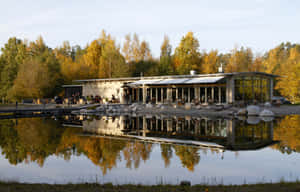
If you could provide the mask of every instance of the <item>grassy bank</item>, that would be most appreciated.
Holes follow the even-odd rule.
[[[59,192],[63,191],[70,192],[96,192],[103,191],[118,192],[122,191],[127,192],[141,192],[139,191],[148,192],[152,192],[156,191],[165,192],[172,192],[170,191],[179,192],[186,192],[190,191],[205,192],[270,192],[268,191],[277,192],[300,192],[300,182],[285,183],[267,184],[240,185],[224,186],[221,185],[217,186],[207,186],[203,185],[187,186],[163,185],[148,186],[136,185],[124,185],[114,186],[111,184],[106,184],[102,185],[98,184],[67,184],[63,185],[37,184],[25,184],[17,183],[9,182],[11,183],[4,182],[0,182],[0,192],[14,192],[18,191],[31,192],[41,192],[39,191],[47,192]]]

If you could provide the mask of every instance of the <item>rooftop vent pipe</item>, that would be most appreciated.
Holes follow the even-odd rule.
[[[218,67],[218,72],[221,73],[223,73],[223,69],[222,62],[219,68]]]
[[[190,73],[190,75],[195,75],[196,73],[196,71],[195,70],[191,70]]]

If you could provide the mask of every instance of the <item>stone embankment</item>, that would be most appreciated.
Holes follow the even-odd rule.
[[[210,105],[196,106],[188,104],[182,106],[174,105],[165,105],[159,104],[155,105],[151,104],[138,104],[136,103],[131,105],[113,104],[102,105],[94,109],[84,109],[77,111],[71,112],[74,114],[91,115],[98,114],[102,114],[114,116],[123,115],[144,115],[151,114],[176,115],[199,116],[205,116],[226,117],[230,118],[248,116],[246,117],[257,116],[266,118],[270,117],[274,117],[282,115],[296,114],[300,114],[300,106],[292,105],[273,106],[269,103],[264,104],[259,106],[255,105],[251,105],[244,108],[235,107],[231,105]]]

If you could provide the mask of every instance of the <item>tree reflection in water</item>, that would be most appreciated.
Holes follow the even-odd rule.
[[[272,147],[284,153],[290,154],[294,152],[300,152],[300,116],[298,115],[292,115],[290,116],[286,116],[278,121],[278,122],[274,127],[274,139],[281,141],[278,143]]]
[[[78,156],[83,155],[87,156],[94,164],[100,167],[103,174],[117,166],[118,162],[125,161],[127,168],[133,168],[137,169],[140,165],[141,161],[146,162],[150,157],[152,151],[155,144],[143,141],[134,140],[114,139],[102,137],[82,136],[84,129],[71,127],[63,127],[60,121],[56,121],[50,118],[25,118],[27,119],[9,120],[0,120],[0,147],[5,158],[9,160],[10,164],[16,165],[23,162],[27,163],[36,162],[42,167],[46,159],[51,155],[60,156],[69,161],[72,155]],[[256,125],[250,125],[242,121],[238,121],[233,135],[235,135],[234,141],[239,147],[246,142],[257,145],[261,138],[265,139],[270,137],[269,133],[273,131],[273,140],[277,140],[281,142],[271,147],[285,153],[300,152],[300,117],[298,116],[287,116],[274,122],[274,129],[268,130],[269,124],[264,122]],[[169,166],[174,153],[179,158],[183,167],[186,167],[189,171],[193,171],[195,167],[200,161],[200,151],[205,155],[209,149],[213,153],[219,153],[220,150],[213,148],[198,148],[190,146],[168,144],[160,143],[161,157],[164,163],[165,167]],[[189,138],[204,139],[209,138],[211,142],[214,139],[225,138],[219,142],[225,145],[229,140],[223,130],[219,127],[214,130],[210,128],[203,131],[200,121],[196,124],[197,120],[193,120],[194,124],[189,134],[183,126],[185,133]],[[162,128],[157,130],[160,134],[167,130],[168,121],[161,121]],[[153,130],[148,130],[150,134],[155,135],[155,130],[152,125]],[[176,132],[166,133],[175,138]],[[113,120],[120,126],[118,119]],[[196,125],[200,125],[198,133]],[[215,123],[209,122],[209,126]],[[215,131],[220,130],[221,134]],[[200,132],[205,134],[201,136]],[[88,122],[93,122],[93,119]],[[110,121],[106,120],[107,124]],[[143,121],[139,121],[137,124]]]

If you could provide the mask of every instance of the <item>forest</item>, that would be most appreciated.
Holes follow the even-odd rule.
[[[269,50],[264,53],[254,54],[251,48],[243,47],[237,47],[226,53],[221,53],[216,50],[204,51],[200,51],[200,43],[193,33],[189,32],[182,37],[180,43],[174,48],[173,48],[167,35],[162,41],[159,59],[153,56],[150,49],[149,42],[140,39],[137,34],[129,34],[125,36],[125,42],[121,45],[109,34],[103,30],[98,38],[83,47],[76,45],[72,46],[67,40],[60,46],[53,48],[46,45],[42,37],[38,37],[35,41],[22,40],[15,37],[10,38],[4,46],[0,45],[1,49],[0,56],[0,99],[8,101],[14,101],[26,98],[52,98],[57,95],[63,95],[62,84],[72,84],[73,80],[79,79],[102,78],[129,77],[136,76],[177,75],[188,74],[190,70],[194,70],[199,74],[216,73],[219,66],[222,64],[225,72],[241,72],[254,71],[263,72],[280,75],[276,80],[275,89],[277,94],[282,95],[297,104],[300,100],[300,44],[294,44],[289,42],[283,43]]]

